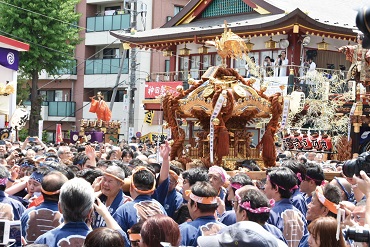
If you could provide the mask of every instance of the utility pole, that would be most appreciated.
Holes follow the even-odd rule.
[[[129,138],[129,129],[130,127],[134,127],[134,120],[135,100],[136,82],[136,66],[137,68],[136,59],[136,48],[132,47],[131,49],[130,56],[131,63],[130,64],[130,81],[129,86],[130,84],[129,97],[129,116],[128,123],[127,138]],[[131,25],[131,32],[136,32],[137,26],[137,1],[134,1],[133,4],[134,5],[131,9],[132,20]]]
[[[124,49],[122,53],[121,62],[117,76],[116,81],[116,83],[112,93],[112,95],[110,103],[110,112],[111,110],[112,112],[114,103],[118,88],[120,79],[122,72],[126,55],[126,50]]]

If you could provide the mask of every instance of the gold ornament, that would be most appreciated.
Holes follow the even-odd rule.
[[[213,86],[209,86],[205,88],[203,92],[203,95],[201,95],[205,98],[211,95],[214,91],[214,90]]]
[[[169,143],[170,147],[171,146],[174,144],[174,140],[170,140]]]
[[[238,96],[243,98],[247,96],[247,94],[245,90],[239,85],[235,85],[233,88],[233,89]]]
[[[212,120],[212,123],[217,126],[220,124],[220,120],[217,118],[216,118]]]
[[[182,92],[183,90],[183,86],[179,85],[176,87],[176,91],[178,92]]]
[[[189,86],[190,85],[194,85],[195,84],[195,80],[193,78],[189,78],[188,81]]]

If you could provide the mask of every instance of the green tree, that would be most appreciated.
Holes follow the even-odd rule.
[[[19,104],[29,99],[30,87],[26,79],[22,78],[23,77],[18,77],[17,84],[17,92],[16,103]]]
[[[74,58],[74,50],[76,45],[81,42],[78,34],[79,30],[75,24],[78,23],[80,15],[74,11],[79,0],[2,0],[0,3],[0,34],[23,41],[30,44],[30,51],[20,53],[20,72],[22,76],[32,81],[31,92],[31,109],[29,123],[29,136],[37,136],[39,127],[38,122],[41,118],[40,114],[42,99],[38,89],[39,74],[43,70],[50,74],[57,74],[57,71],[64,68],[68,68]]]

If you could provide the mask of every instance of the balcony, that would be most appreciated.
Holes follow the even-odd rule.
[[[85,63],[85,75],[102,74],[117,74],[119,70],[120,66],[121,58],[114,58],[110,59],[95,59],[87,60]],[[124,64],[122,70],[122,74],[128,74],[128,64],[129,60],[127,57],[124,61]]]
[[[274,75],[275,67],[271,67],[269,71],[267,68],[261,67],[257,67],[258,71],[260,75],[259,78],[263,78],[264,82],[269,84],[278,89],[278,84],[286,84],[286,88],[287,92],[291,92],[293,90],[301,91],[305,93],[306,97],[308,97],[309,93],[313,91],[316,84],[304,77],[308,74],[307,67],[298,66],[294,65],[288,65],[287,70],[289,75],[289,71],[293,72],[293,77],[278,77]],[[182,81],[184,82],[184,89],[188,89],[189,86],[187,82],[190,77],[196,80],[200,80],[202,76],[207,70],[190,69],[190,70],[179,71],[161,72],[157,72],[151,73],[150,77],[151,81],[161,82]],[[316,73],[321,73],[319,74],[328,78],[338,78],[344,81],[348,72],[344,70],[340,70],[321,68],[316,68]],[[335,88],[336,93],[343,93],[349,90],[347,85],[345,83],[339,87],[337,84]],[[259,82],[258,85],[253,85],[258,87],[259,90]],[[312,71],[310,76],[313,76]],[[233,69],[239,69],[238,67]],[[245,76],[241,74],[243,77]]]
[[[130,27],[130,14],[120,14],[116,15],[110,15],[91,17],[87,17],[87,27],[86,32],[98,32],[109,31],[122,30],[129,29]]]
[[[56,101],[54,102],[48,102],[49,107],[48,108],[48,116],[53,117],[75,117],[75,108],[76,104],[75,102],[61,101]]]

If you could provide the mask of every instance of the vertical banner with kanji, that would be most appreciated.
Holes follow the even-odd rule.
[[[144,122],[150,125],[152,124],[154,116],[154,111],[152,110],[148,110],[150,111],[145,112],[145,115]]]
[[[40,120],[38,121],[39,125],[38,134],[39,140],[42,140],[43,126],[43,120]]]
[[[56,124],[56,143],[59,144],[61,143],[59,142],[63,142],[62,130],[61,125],[61,124]]]

